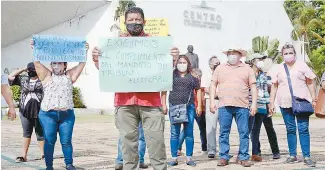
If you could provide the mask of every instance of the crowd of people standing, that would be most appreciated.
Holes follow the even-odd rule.
[[[177,47],[171,49],[170,54],[173,58],[173,89],[169,92],[143,92],[115,93],[115,124],[119,131],[118,150],[115,169],[125,169],[130,170],[149,167],[143,162],[146,149],[148,149],[151,166],[156,170],[165,170],[169,166],[176,166],[180,163],[178,158],[182,153],[182,145],[185,140],[186,148],[186,164],[193,167],[197,165],[193,158],[194,140],[194,121],[196,121],[200,130],[201,150],[206,153],[208,158],[212,159],[219,155],[218,166],[227,166],[233,155],[229,154],[230,147],[229,140],[233,117],[237,125],[240,142],[238,153],[235,157],[237,163],[245,167],[253,166],[251,161],[262,161],[261,144],[259,139],[262,122],[265,127],[273,155],[273,159],[280,159],[280,151],[272,121],[272,116],[276,113],[274,104],[276,97],[286,126],[289,156],[284,163],[292,163],[297,162],[297,127],[305,165],[315,167],[316,163],[311,159],[309,125],[309,113],[296,114],[292,103],[296,98],[304,99],[314,107],[317,103],[316,94],[315,75],[305,62],[297,60],[295,49],[292,45],[285,45],[281,50],[284,61],[273,73],[264,72],[264,61],[268,56],[257,54],[249,56],[245,50],[238,48],[233,48],[223,51],[227,58],[227,63],[221,64],[217,56],[212,56],[206,65],[208,72],[202,72],[199,68],[199,57],[193,53],[193,46],[189,45],[187,54],[181,56]],[[13,120],[16,115],[13,106],[12,97],[6,88],[10,85],[19,85],[21,89],[21,96],[19,106],[20,117],[23,131],[23,150],[22,155],[17,157],[16,162],[26,162],[28,149],[34,127],[41,151],[40,159],[45,159],[47,169],[53,169],[53,154],[58,131],[67,170],[74,170],[72,139],[75,117],[73,107],[72,86],[77,80],[85,66],[85,62],[81,62],[71,69],[67,69],[67,62],[51,62],[49,69],[39,62],[35,61],[24,68],[11,73],[8,78],[2,76],[2,94],[9,105],[9,115]],[[120,37],[151,36],[144,32],[145,19],[143,10],[138,7],[130,7],[125,13],[125,21],[127,32]],[[165,130],[165,114],[169,114],[170,124],[170,141],[171,161],[167,162],[164,130]],[[101,55],[100,49],[96,46],[92,51],[92,59],[95,65],[99,70],[98,59]],[[322,78],[321,88],[325,89],[325,72]],[[252,154],[248,154],[251,140]],[[246,64],[240,60],[246,56]],[[26,71],[28,75],[21,75]],[[32,40],[31,47],[35,44]],[[88,50],[88,44],[84,47]]]

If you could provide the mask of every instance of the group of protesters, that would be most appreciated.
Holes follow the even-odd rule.
[[[144,169],[149,167],[144,161],[145,150],[148,149],[151,166],[156,170],[165,170],[169,166],[177,166],[179,162],[178,157],[182,155],[182,145],[185,140],[186,148],[186,165],[191,166],[197,166],[193,158],[194,142],[194,119],[199,125],[201,143],[201,150],[206,153],[208,158],[213,159],[219,154],[218,166],[227,166],[233,156],[229,154],[230,147],[229,138],[233,117],[237,125],[240,142],[238,153],[236,157],[236,163],[248,168],[252,165],[251,161],[262,161],[261,144],[259,139],[262,122],[265,127],[273,155],[273,159],[280,159],[280,152],[275,131],[272,122],[272,117],[276,112],[274,101],[276,97],[286,126],[289,156],[284,163],[297,163],[297,137],[296,130],[298,125],[299,137],[305,164],[311,167],[315,167],[316,163],[312,161],[310,151],[309,114],[296,115],[292,106],[293,96],[307,100],[314,108],[317,103],[314,80],[316,76],[305,62],[297,60],[296,52],[293,46],[287,44],[280,49],[284,60],[272,73],[264,72],[264,60],[268,57],[260,54],[248,55],[246,51],[237,47],[224,51],[228,59],[226,63],[221,64],[217,56],[212,56],[206,66],[210,69],[206,72],[202,72],[198,67],[198,62],[189,55],[180,55],[178,48],[174,47],[170,52],[174,65],[172,91],[150,92],[115,93],[115,124],[119,131],[118,150],[115,169],[122,169],[131,170],[140,168]],[[38,61],[34,61],[25,68],[13,72],[8,77],[2,76],[1,83],[2,94],[5,98],[9,106],[9,115],[13,121],[16,116],[13,101],[7,84],[21,86],[21,95],[19,105],[20,118],[23,130],[23,145],[22,154],[16,158],[16,162],[26,162],[28,149],[34,127],[41,151],[40,159],[44,159],[48,170],[53,169],[53,155],[58,131],[67,170],[74,170],[73,160],[72,134],[75,121],[72,87],[73,83],[77,81],[86,63],[82,62],[71,69],[67,69],[67,62],[51,62],[49,69]],[[145,19],[143,10],[138,7],[130,7],[125,13],[127,33],[119,35],[123,37],[150,36],[144,32]],[[171,161],[167,162],[167,158],[164,132],[166,113],[170,117],[170,139]],[[101,55],[101,51],[97,46],[92,51],[92,59],[95,66],[99,69],[98,59]],[[321,88],[325,89],[325,72],[322,78]],[[217,149],[217,130],[219,126],[219,135],[219,149]],[[249,151],[250,139],[252,144],[252,153],[250,157]],[[246,62],[242,62],[242,57],[246,56]],[[87,43],[85,47],[87,51],[89,47]],[[33,49],[34,42],[30,41]],[[27,71],[27,75],[21,74]],[[293,95],[288,89],[292,89]]]

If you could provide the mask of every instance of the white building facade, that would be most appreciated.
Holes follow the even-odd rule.
[[[188,45],[194,45],[194,53],[198,54],[200,62],[200,68],[204,71],[208,69],[208,59],[213,55],[217,55],[223,63],[226,61],[226,56],[222,55],[222,51],[235,45],[240,46],[245,49],[251,49],[251,41],[256,36],[268,36],[271,38],[276,38],[280,40],[280,46],[289,41],[291,41],[290,34],[293,28],[283,6],[283,1],[257,1],[253,2],[247,1],[229,1],[224,1],[136,1],[137,6],[141,7],[144,11],[147,18],[167,18],[169,25],[169,33],[173,38],[174,46],[178,47],[182,53],[186,53],[186,49]],[[77,36],[86,37],[90,47],[86,66],[81,76],[75,84],[75,86],[80,87],[85,103],[88,108],[102,108],[109,109],[114,107],[114,93],[104,93],[99,91],[98,71],[93,64],[91,57],[91,51],[97,44],[98,37],[105,36],[105,37],[116,36],[116,32],[109,30],[114,23],[114,15],[117,2],[112,2],[106,2],[87,12],[71,18],[62,23],[52,27],[43,31],[33,32],[33,34],[46,34],[66,36]],[[25,67],[27,63],[32,61],[32,51],[29,44],[32,34],[27,37],[2,47],[1,58],[1,67],[2,73],[8,73],[18,68]],[[70,68],[77,63],[68,63]],[[35,24],[43,24],[35,22]]]

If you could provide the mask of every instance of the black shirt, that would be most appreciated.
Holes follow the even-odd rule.
[[[11,86],[15,85],[20,86],[21,95],[20,98],[19,106],[19,110],[21,113],[26,109],[25,106],[25,100],[27,99],[27,95],[30,93],[35,93],[35,94],[38,99],[39,103],[39,105],[43,98],[43,87],[40,80],[38,78],[35,83],[30,83],[30,79],[29,76],[21,75],[17,75],[13,81],[11,82],[10,83]],[[28,118],[37,118],[37,117],[39,110],[40,109],[34,109],[36,110],[32,112],[34,113],[29,113],[29,114],[31,117]],[[29,110],[31,109],[29,108],[28,108]]]
[[[187,104],[187,102],[190,104],[193,104],[194,102],[194,90],[200,88],[200,85],[198,79],[197,79],[191,74],[187,74],[183,77],[181,77],[179,73],[176,71],[174,71],[173,76],[173,90],[170,92],[169,97],[169,103],[173,104],[171,105]],[[189,103],[188,101],[189,97],[190,95],[190,98]]]

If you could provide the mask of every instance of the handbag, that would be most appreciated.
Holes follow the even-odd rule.
[[[187,103],[185,104],[175,105],[171,105],[170,103],[169,113],[170,111],[170,120],[171,124],[176,124],[187,123],[188,121],[188,116],[187,107],[191,97],[192,92],[191,90]]]
[[[284,66],[286,73],[288,81],[290,91],[292,99],[292,106],[293,114],[297,115],[298,116],[308,116],[308,117],[314,113],[314,110],[312,105],[308,100],[294,96],[293,93],[292,85],[290,76],[288,68],[286,64],[284,64]]]
[[[320,89],[318,95],[317,103],[315,109],[315,113],[316,117],[321,118],[325,118],[325,89]]]

